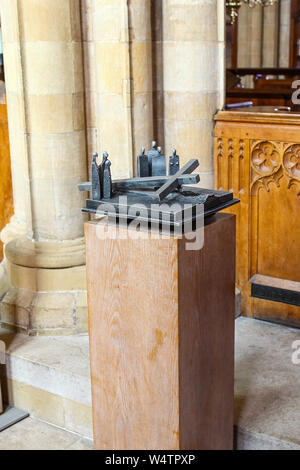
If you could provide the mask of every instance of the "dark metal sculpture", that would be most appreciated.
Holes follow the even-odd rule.
[[[162,156],[162,151],[161,147],[158,147],[157,151],[158,155],[154,157],[152,157],[151,164],[151,176],[162,176],[166,175],[166,158],[163,154]]]
[[[145,155],[145,149],[143,146],[141,153],[138,157],[137,162],[137,176],[140,177],[148,177],[149,175],[149,160],[147,155]]]
[[[180,160],[178,155],[177,154],[176,149],[174,149],[173,152],[172,156],[169,157],[169,175],[174,175],[179,171],[180,167]]]
[[[98,154],[94,153],[93,155],[91,171],[92,173],[92,198],[95,200],[99,200],[102,198],[102,194],[101,181],[102,180],[100,172],[100,168],[97,163]]]
[[[91,192],[92,198],[87,200],[84,212],[96,213],[116,216],[121,219],[132,219],[142,214],[146,221],[159,223],[164,219],[169,218],[170,225],[181,225],[187,220],[197,220],[197,209],[202,204],[204,209],[204,216],[208,216],[239,202],[230,192],[208,190],[189,186],[200,182],[199,174],[193,174],[194,170],[199,166],[199,162],[196,158],[191,160],[180,169],[179,157],[175,149],[169,159],[169,175],[166,174],[166,158],[159,146],[156,150],[156,142],[153,142],[151,150],[146,154],[143,147],[141,153],[137,158],[137,178],[112,181],[111,172],[111,164],[105,151],[102,162],[99,166],[97,160],[98,155],[93,153],[92,168],[92,182],[82,183],[78,185],[79,190]],[[135,217],[132,212],[133,208],[138,210]],[[188,217],[186,210],[187,205],[190,209]],[[123,202],[126,195],[126,203]]]

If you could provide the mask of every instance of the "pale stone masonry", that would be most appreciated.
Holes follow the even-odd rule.
[[[291,0],[281,0],[279,8],[279,3],[264,8],[257,6],[250,8],[244,2],[239,10],[238,29],[238,67],[289,67],[290,18]],[[246,86],[253,86],[252,79],[244,79]]]
[[[28,334],[47,333],[58,333],[67,334],[87,329],[87,311],[76,310],[78,296],[85,296],[85,258],[83,232],[84,219],[80,211],[85,197],[76,190],[77,184],[87,178],[87,166],[82,45],[79,2],[62,0],[2,0],[1,7],[11,157],[15,214],[12,221],[2,232],[1,237],[5,244],[6,263],[11,287],[2,300],[0,307],[1,320],[4,325],[15,326],[21,331]]]
[[[200,159],[201,186],[213,187],[213,115],[224,103],[224,0],[0,0],[7,93],[15,214],[9,225],[0,233],[5,245],[6,266],[2,265],[0,283],[0,323],[28,334],[67,334],[87,332],[87,314],[85,284],[85,256],[81,208],[84,204],[85,195],[77,191],[77,183],[87,180],[91,153],[108,151],[113,163],[113,178],[131,177],[135,171],[135,161],[142,145],[149,147],[153,138],[158,140],[168,155],[175,145],[184,164],[191,157]]]
[[[211,0],[183,1],[163,0],[162,20],[163,24],[162,38],[163,42],[163,82],[164,128],[165,146],[169,151],[176,144],[178,153],[185,164],[191,157],[200,159],[201,187],[213,187],[213,128],[212,117],[218,109],[222,108],[224,101],[224,61],[225,57],[224,40],[224,2]]]

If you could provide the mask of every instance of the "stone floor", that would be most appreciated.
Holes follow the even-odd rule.
[[[82,438],[78,435],[69,432],[35,419],[31,418],[27,418],[17,424],[5,430],[0,433],[0,450],[93,450],[93,445],[92,441]]]
[[[235,387],[235,423],[237,427],[237,449],[300,449],[300,364],[293,364],[292,359],[294,341],[300,341],[300,330],[240,317],[236,322]]]
[[[235,403],[236,449],[300,449],[300,364],[293,364],[292,357],[293,351],[292,346],[295,341],[300,341],[300,330],[240,317],[236,320],[235,385]],[[90,392],[88,358],[88,337],[62,338],[36,338],[14,337],[12,341],[2,333],[2,338],[9,342],[10,355],[8,359],[8,372],[17,385],[22,376],[27,385],[34,383],[47,395],[39,395],[39,409],[53,396],[58,397],[56,401],[50,403],[50,409],[55,402],[58,408],[58,413],[66,412],[66,404],[69,400],[77,406],[69,408],[71,414],[78,413],[79,406],[87,406],[78,415],[79,425],[82,421],[90,404]],[[0,449],[92,449],[91,441],[81,438],[79,434],[87,436],[87,433],[70,433],[70,422],[66,421],[56,427],[47,424],[31,417],[0,434]],[[59,394],[64,399],[59,405]],[[22,390],[16,387],[16,392],[21,394]],[[42,416],[43,421],[51,421]],[[66,427],[69,431],[60,428]]]

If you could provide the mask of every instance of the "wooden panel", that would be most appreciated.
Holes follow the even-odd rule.
[[[236,215],[237,230],[236,239],[237,251],[236,264],[236,282],[242,292],[248,291],[248,280],[250,275],[249,268],[249,226],[245,221],[249,218],[250,177],[250,143],[246,135],[240,132],[235,132],[235,138],[228,137],[229,133],[225,133],[223,129],[219,133],[217,128],[218,136],[215,140],[215,185],[216,189],[229,191],[233,189],[234,197],[239,199],[241,203],[224,212]],[[248,312],[249,310],[249,295],[242,295],[242,310]],[[233,176],[229,175],[233,170]],[[229,183],[231,178],[232,184]],[[233,188],[229,187],[233,185]]]
[[[237,174],[233,179],[235,197],[240,197],[241,202],[237,219],[237,283],[242,293],[242,311],[246,315],[300,326],[300,308],[295,306],[251,298],[251,276],[258,275],[278,278],[283,284],[287,281],[299,282],[300,278],[300,221],[299,217],[300,207],[300,119],[297,113],[279,115],[259,108],[259,112],[252,111],[218,112],[215,133],[215,158],[216,188],[228,177],[228,159],[233,157],[223,150],[223,166],[219,166],[221,146],[225,150],[230,140],[234,142],[237,138],[244,141],[246,158],[242,161],[237,148],[233,147],[234,170]],[[245,178],[244,189],[240,190],[241,185],[237,183],[239,179],[237,172]],[[227,212],[233,212],[230,208]]]
[[[175,239],[163,240],[111,240],[109,232],[101,241],[97,237],[96,225],[86,223],[87,259],[87,274],[89,305],[91,361],[94,419],[94,436],[96,449],[179,449],[178,348],[178,330],[177,243]]]
[[[210,219],[205,229],[205,245],[201,251],[185,251],[185,241],[172,238],[162,240],[157,237],[147,240],[126,240],[126,234],[120,228],[121,238],[111,240],[112,228],[105,232],[104,227],[91,222],[86,224],[87,268],[92,387],[95,449],[165,449],[169,450],[186,449],[232,449],[233,443],[234,274],[235,218],[224,214]]]
[[[283,280],[300,281],[300,226],[299,222],[300,210],[300,198],[298,194],[300,191],[300,186],[293,185],[289,188],[289,179],[282,175],[277,186],[274,182],[269,185],[269,191],[265,188],[260,188],[258,199],[258,227],[259,232],[258,243],[258,257],[257,272],[269,276],[277,277],[280,272],[280,276]],[[275,211],[269,209],[271,207],[276,207]]]
[[[179,361],[180,391],[180,449],[197,449],[210,450],[217,449],[231,450],[233,445],[234,352],[235,274],[235,217],[223,214],[214,219],[205,229],[205,247],[199,251],[185,251],[184,240],[179,243],[179,319],[180,357]]]
[[[9,139],[8,132],[7,109],[6,104],[0,104],[0,232],[8,222],[13,213],[13,203],[12,190],[11,171],[10,162]],[[0,260],[3,255],[3,246],[0,241]]]

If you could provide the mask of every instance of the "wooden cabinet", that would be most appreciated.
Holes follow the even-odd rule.
[[[220,111],[216,116],[214,160],[215,158],[215,189],[233,190],[235,196],[241,200],[241,204],[226,211],[237,215],[237,283],[242,293],[242,310],[245,315],[300,327],[300,147],[300,114],[292,113],[277,113],[271,108],[253,108],[248,110],[228,111]]]

